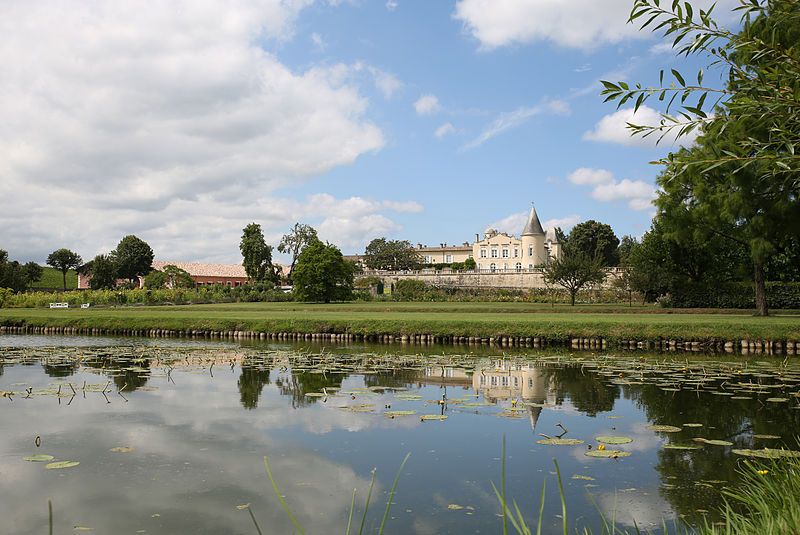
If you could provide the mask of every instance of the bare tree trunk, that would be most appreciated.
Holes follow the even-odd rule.
[[[62,271],[63,284],[63,288],[65,292],[67,290],[66,283],[66,271]]]
[[[576,289],[572,289],[570,290],[571,300],[571,305],[574,306],[575,306],[576,297],[577,291]]]
[[[754,262],[755,301],[756,307],[756,316],[769,316],[765,285],[765,273],[764,262],[760,260]]]

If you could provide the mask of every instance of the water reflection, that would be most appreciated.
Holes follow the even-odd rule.
[[[663,444],[690,444],[697,437],[730,441],[740,448],[796,447],[790,434],[800,423],[797,398],[800,368],[753,364],[754,368],[707,362],[689,365],[619,359],[577,362],[565,356],[543,355],[536,359],[487,357],[306,353],[287,351],[223,351],[214,347],[191,350],[82,349],[70,351],[0,350],[0,390],[17,392],[14,402],[0,405],[0,472],[1,518],[13,533],[40,533],[45,525],[46,495],[54,499],[60,531],[87,524],[102,533],[145,530],[149,533],[254,533],[248,515],[235,507],[248,502],[269,532],[291,532],[291,526],[265,481],[262,458],[267,453],[290,505],[309,533],[341,531],[354,487],[362,500],[373,468],[378,466],[378,504],[404,454],[413,452],[394,502],[390,533],[497,532],[497,504],[488,481],[499,481],[499,439],[506,435],[509,447],[507,489],[519,502],[531,503],[539,497],[531,492],[551,470],[553,457],[560,463],[571,517],[590,527],[599,522],[592,498],[606,513],[621,505],[620,521],[657,524],[678,514],[697,522],[721,505],[720,487],[736,484],[738,460],[729,447],[706,445],[697,450],[664,450]],[[630,457],[618,460],[592,459],[583,455],[596,436],[611,435],[631,436]],[[60,460],[79,459],[81,466],[59,473],[19,459],[32,453],[48,453]],[[540,434],[554,436],[567,431],[569,437],[587,441],[584,445],[564,447],[537,445]],[[561,508],[556,495],[548,495],[545,517],[556,529]],[[76,400],[60,404],[66,383],[79,392]],[[676,425],[678,433],[658,433],[647,424]],[[109,387],[107,395],[99,390],[109,380],[127,395],[127,402]],[[446,421],[423,421],[421,415],[447,415]],[[132,446],[131,454],[111,453],[111,447]],[[43,448],[35,448],[31,437],[42,435]],[[784,435],[782,439],[756,438],[755,435]]]

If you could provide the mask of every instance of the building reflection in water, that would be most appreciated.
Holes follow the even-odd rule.
[[[480,394],[488,402],[506,407],[514,405],[518,407],[526,406],[532,431],[535,431],[538,419],[544,405],[555,405],[557,396],[552,380],[552,375],[533,365],[499,359],[489,362],[477,364],[474,370],[459,367],[437,366],[426,367],[422,372],[421,382],[428,384],[437,384],[445,387],[450,386],[471,389],[476,394]]]

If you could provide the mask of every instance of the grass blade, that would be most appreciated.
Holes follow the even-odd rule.
[[[537,531],[537,535],[541,535],[543,514],[545,502],[546,486],[546,478],[543,480],[541,493],[539,510],[538,517]]]
[[[251,507],[248,506],[247,509],[250,515],[255,527],[257,532],[259,535],[263,535],[261,530],[253,513]]]
[[[505,491],[505,472],[506,450],[506,438],[504,434],[502,442],[501,467],[501,493],[503,506],[502,525],[502,531],[503,535],[507,535],[507,503]]]
[[[346,535],[350,535],[350,531],[351,527],[355,501],[356,493],[357,489],[355,488],[354,487],[348,518],[347,528],[346,531]]]
[[[380,525],[379,532],[378,530],[379,535],[383,534],[384,529],[389,513],[393,497],[401,474],[404,466],[409,458],[411,454],[409,451],[401,463],[396,474],[389,496],[383,518]]]
[[[53,535],[53,519],[52,504],[51,500],[48,500],[49,522],[49,535]]]
[[[555,466],[560,496],[562,508],[563,534],[566,535],[568,534],[567,521],[567,511],[565,498],[561,476],[560,469],[556,460],[553,460]]]
[[[305,535],[305,531],[292,514],[285,500],[281,494],[277,484],[271,472],[267,456],[264,456],[264,463],[274,491],[280,502],[282,507],[289,517],[295,527],[301,535]]]
[[[371,498],[371,495],[375,481],[376,469],[372,469],[372,477],[366,500],[363,514],[359,530],[359,535],[362,535],[369,506]]]

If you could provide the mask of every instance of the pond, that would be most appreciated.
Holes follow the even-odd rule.
[[[554,459],[560,469],[570,526],[598,528],[603,513],[629,529],[635,524],[658,533],[662,522],[714,520],[724,486],[735,486],[746,450],[798,449],[794,436],[799,426],[800,365],[778,359],[746,360],[740,357],[676,357],[531,351],[504,355],[499,349],[460,355],[455,348],[426,348],[425,355],[374,346],[327,347],[303,345],[222,343],[78,337],[3,336],[0,345],[0,532],[38,535],[48,530],[48,500],[52,503],[54,532],[258,534],[252,515],[264,533],[293,533],[293,526],[273,490],[263,461],[266,455],[281,494],[306,533],[345,533],[354,488],[356,492],[352,534],[358,532],[373,471],[376,477],[363,533],[377,533],[396,473],[406,454],[411,454],[400,475],[385,530],[386,534],[499,533],[500,507],[491,484],[501,486],[502,442],[506,441],[505,488],[533,525],[537,518],[542,481],[547,480],[544,533],[560,532],[561,508]]]

